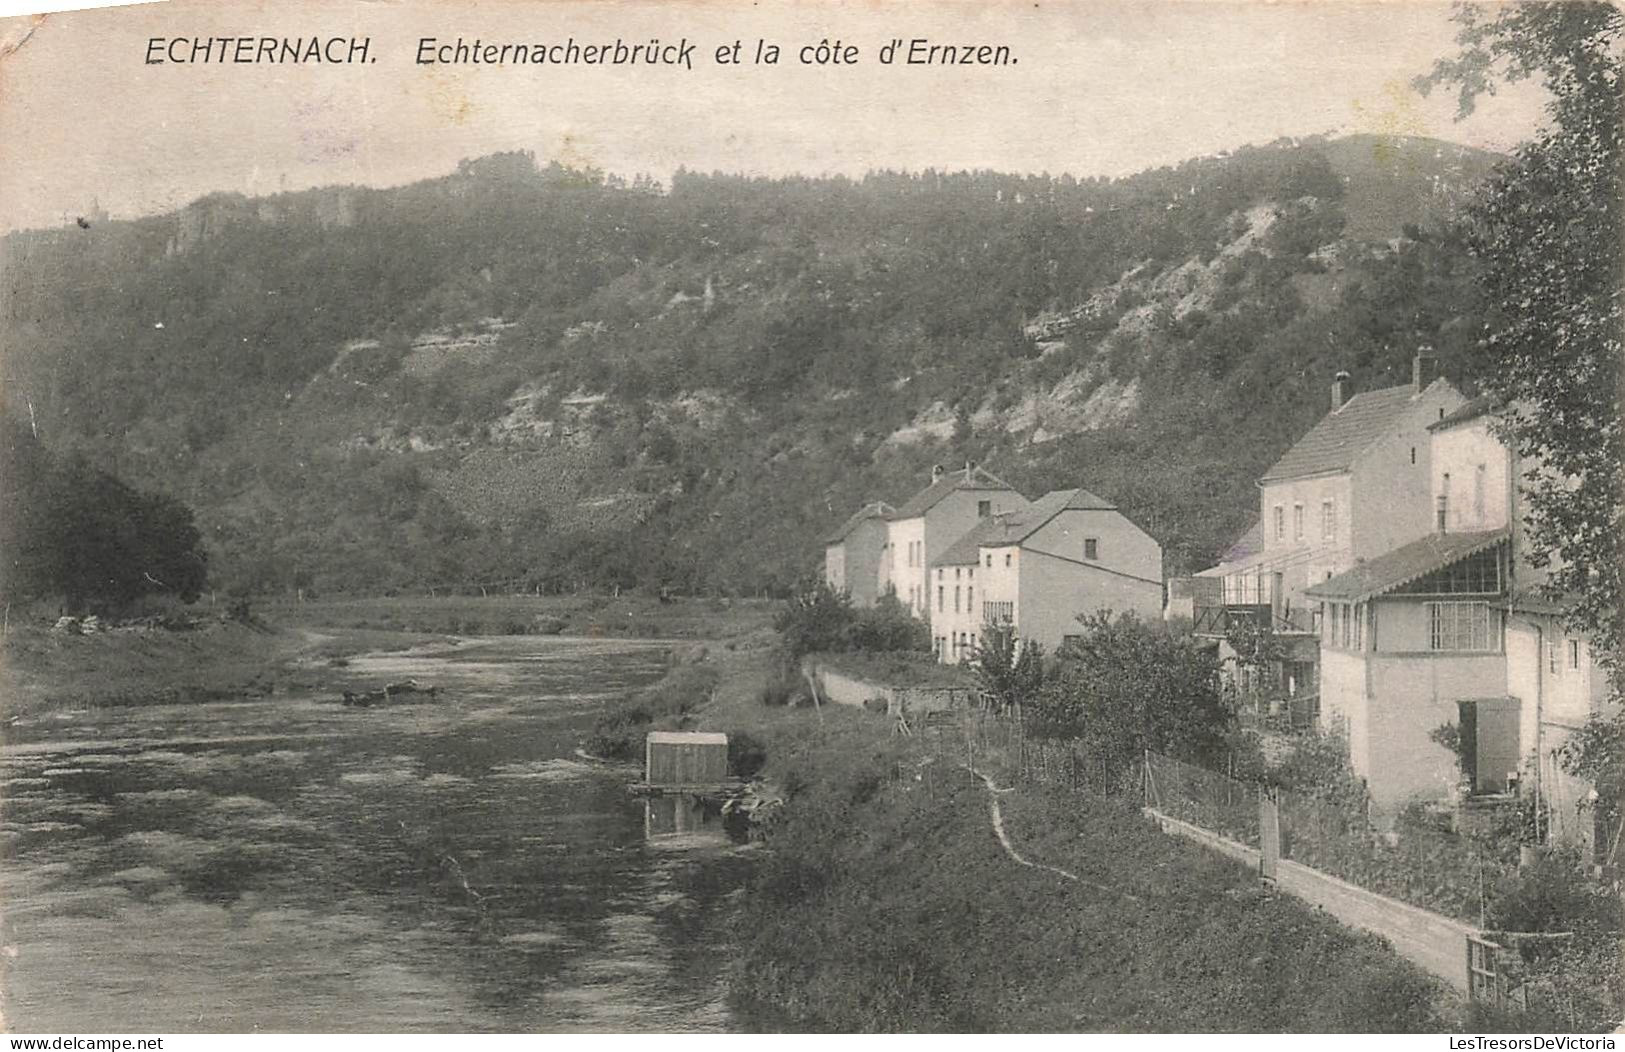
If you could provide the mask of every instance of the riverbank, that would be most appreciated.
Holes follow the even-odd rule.
[[[620,596],[596,595],[547,595],[336,597],[303,600],[281,599],[262,604],[263,617],[278,624],[326,629],[341,628],[461,635],[560,635],[596,638],[650,638],[692,640],[734,639],[770,629],[777,603],[769,600],[683,597],[665,600],[628,593]]]
[[[1438,1032],[1454,1025],[1459,1010],[1441,985],[1373,938],[1354,932],[1291,898],[1265,893],[1248,869],[1161,833],[1131,805],[1099,797],[1080,810],[1080,797],[1033,787],[999,793],[1000,823],[1018,862],[994,832],[989,786],[955,763],[936,758],[915,739],[894,735],[887,720],[853,707],[774,709],[759,700],[771,664],[765,652],[723,655],[716,697],[699,713],[702,728],[749,733],[766,747],[765,777],[783,790],[788,802],[769,834],[738,914],[731,994],[741,1012],[787,1028],[827,1031],[1359,1031]]]
[[[256,606],[251,617],[235,621],[198,608],[191,629],[129,626],[83,635],[54,631],[48,619],[10,619],[0,651],[0,715],[8,719],[42,712],[227,700],[301,692],[336,694],[343,689],[381,685],[360,683],[345,671],[348,657],[368,651],[404,649],[463,636],[534,634],[613,638],[741,640],[768,630],[772,607],[762,601],[684,599],[665,602],[637,596],[493,597],[430,597],[278,601]]]

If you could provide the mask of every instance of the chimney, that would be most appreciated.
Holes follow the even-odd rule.
[[[1418,394],[1425,390],[1439,375],[1438,360],[1432,353],[1433,347],[1424,344],[1413,359],[1413,391]]]
[[[945,468],[939,464],[932,467],[931,474],[931,482],[934,484],[940,481],[945,473]]]
[[[1335,374],[1331,389],[1331,407],[1333,411],[1342,407],[1353,394],[1353,387],[1350,375],[1347,371],[1340,371]]]
[[[964,468],[964,480],[967,484],[971,482],[975,465],[974,461],[966,460]]]

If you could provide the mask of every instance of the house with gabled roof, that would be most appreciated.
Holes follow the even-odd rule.
[[[946,471],[939,467],[933,469],[931,483],[904,503],[889,517],[882,581],[917,617],[928,617],[927,574],[932,560],[984,519],[1027,507],[1029,501],[1011,486],[973,463],[967,463],[962,470]]]
[[[1509,529],[1435,533],[1363,562],[1308,589],[1309,596],[1323,604],[1320,641],[1320,712],[1323,725],[1341,725],[1347,733],[1352,769],[1365,779],[1377,812],[1391,814],[1411,799],[1445,797],[1461,779],[1456,756],[1432,740],[1433,731],[1447,723],[1461,726],[1475,759],[1475,790],[1485,793],[1505,792],[1521,764],[1518,702],[1507,698],[1503,603],[1508,594],[1511,566]]]
[[[1339,373],[1332,384],[1329,412],[1258,479],[1260,506],[1259,535],[1244,537],[1222,563],[1196,576],[1219,579],[1216,586],[1199,580],[1186,588],[1192,595],[1193,633],[1224,642],[1239,618],[1274,636],[1285,656],[1260,689],[1285,694],[1313,694],[1318,677],[1319,604],[1306,593],[1312,584],[1332,578],[1363,560],[1427,535],[1431,528],[1430,427],[1467,401],[1453,385],[1437,375],[1437,360],[1425,353],[1413,357],[1411,383],[1355,394],[1348,373]]]
[[[1052,653],[1082,631],[1077,617],[1105,610],[1156,618],[1163,605],[1162,547],[1118,510],[1117,506],[1081,488],[1050,492],[1027,507],[983,520],[931,561],[928,599],[934,647],[940,661],[954,663],[971,658],[990,630],[1010,631],[1020,642],[1036,642]]]
[[[1519,482],[1532,467],[1494,433],[1499,405],[1489,396],[1479,396],[1432,425],[1435,528],[1447,531],[1500,528],[1509,530],[1511,579],[1506,595],[1492,603],[1504,626],[1505,683],[1490,707],[1508,711],[1500,724],[1482,717],[1483,702],[1469,698],[1458,703],[1457,723],[1467,745],[1461,756],[1473,791],[1494,791],[1506,783],[1501,756],[1515,751],[1519,788],[1539,805],[1542,839],[1576,845],[1596,863],[1620,852],[1617,829],[1603,828],[1590,802],[1592,786],[1565,770],[1561,758],[1565,744],[1595,715],[1609,710],[1609,683],[1606,671],[1594,660],[1592,640],[1568,624],[1565,615],[1574,598],[1547,595],[1548,568],[1532,565]],[[1508,740],[1504,746],[1492,739],[1497,732]]]
[[[889,519],[896,509],[882,501],[868,503],[825,538],[825,580],[835,591],[847,593],[855,605],[872,606],[883,591],[883,573]]]

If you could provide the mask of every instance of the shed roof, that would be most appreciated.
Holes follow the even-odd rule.
[[[1349,470],[1361,454],[1396,423],[1418,396],[1411,384],[1356,394],[1339,408],[1331,411],[1280,458],[1258,481],[1265,482]],[[1449,383],[1441,378],[1433,384]]]
[[[895,513],[895,508],[882,501],[874,501],[865,505],[850,517],[836,530],[826,536],[825,541],[826,546],[838,544],[842,542],[860,525],[867,521],[874,520],[883,521]]]
[[[968,470],[957,470],[945,473],[942,477],[917,493],[893,513],[890,517],[894,520],[914,518],[924,514],[952,492],[958,490],[1013,491],[1013,487],[980,467],[973,467]]]
[[[1509,531],[1502,529],[1448,534],[1433,534],[1359,564],[1343,573],[1309,587],[1305,593],[1312,598],[1359,602],[1394,589],[1508,539]]]
[[[646,734],[646,743],[653,744],[694,745],[726,745],[729,739],[725,733],[705,732],[651,731]]]
[[[978,561],[980,547],[1019,544],[1061,513],[1068,510],[1116,510],[1116,506],[1082,488],[1074,488],[1049,492],[1024,509],[993,516],[980,522],[946,549],[932,564],[947,566],[973,564]]]

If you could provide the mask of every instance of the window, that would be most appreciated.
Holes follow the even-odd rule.
[[[958,580],[961,576],[961,568],[955,566],[955,579]],[[940,575],[941,570],[938,574]]]
[[[1013,602],[983,602],[983,619],[984,623],[997,625],[1001,624],[1008,625],[1013,621]]]
[[[977,502],[977,512],[978,518],[988,518],[991,514],[991,500],[981,500]]]
[[[1012,565],[1012,553],[1005,553],[1004,563],[1007,568]]]
[[[991,569],[993,562],[993,558],[991,554],[986,555],[986,566]]]
[[[1463,601],[1427,602],[1430,632],[1429,649],[1433,651],[1469,651],[1484,652],[1497,650],[1491,631],[1491,609],[1487,602]]]
[[[966,612],[974,610],[974,587],[967,587],[966,594]]]
[[[1568,669],[1577,671],[1580,667],[1580,641],[1577,639],[1566,639],[1567,659],[1567,663]]]
[[[1502,590],[1501,557],[1499,548],[1491,547],[1469,556],[1394,590],[1395,594],[1432,595],[1453,594],[1472,594],[1477,595],[1496,594]]]
[[[1444,494],[1440,494],[1436,499],[1436,532],[1443,533],[1447,531],[1448,497]]]
[[[938,592],[938,611],[939,613],[944,611],[944,586],[939,585],[937,590]]]
[[[1480,464],[1476,469],[1474,477],[1473,500],[1473,512],[1476,525],[1482,526],[1485,518],[1485,493],[1486,465]]]
[[[1336,525],[1335,506],[1333,500],[1322,500],[1321,508],[1322,514],[1321,532],[1323,541],[1329,542],[1335,540]]]
[[[1353,614],[1352,619],[1353,623],[1352,636],[1352,649],[1359,651],[1363,649],[1363,630],[1366,612],[1366,604],[1355,604],[1352,609]]]
[[[1415,445],[1410,448],[1410,462],[1413,466],[1417,461],[1417,451]]]
[[[1330,615],[1327,622],[1327,639],[1328,645],[1337,646],[1339,638],[1342,604],[1333,602],[1330,606]]]
[[[1277,540],[1285,539],[1285,527],[1284,508],[1280,504],[1273,507],[1273,519],[1274,535]]]
[[[967,570],[967,578],[973,581],[975,568],[972,564]]]
[[[1086,538],[1084,542],[1084,557],[1088,560],[1098,560],[1098,538]]]
[[[1350,649],[1352,645],[1352,607],[1348,604],[1339,604],[1341,625],[1339,639],[1339,645],[1344,649]]]
[[[954,594],[955,596],[954,611],[956,614],[960,612],[961,592],[960,586],[956,585]]]
[[[1559,659],[1557,646],[1555,642],[1549,642],[1546,646],[1546,651],[1548,670],[1551,674],[1557,675],[1561,675],[1561,667]]]
[[[1301,541],[1304,539],[1305,526],[1305,512],[1303,504],[1295,502],[1293,511],[1294,535],[1294,540]]]

